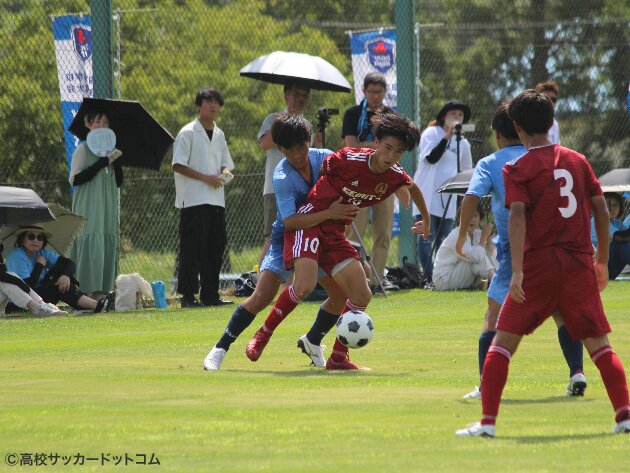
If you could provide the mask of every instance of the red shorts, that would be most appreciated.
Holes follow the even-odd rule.
[[[325,222],[321,225],[306,229],[291,231],[285,230],[284,243],[284,263],[287,270],[293,269],[295,258],[308,258],[317,261],[319,266],[327,275],[332,276],[332,270],[338,264],[348,259],[359,259],[358,253],[345,237],[343,224],[329,224]]]
[[[522,335],[531,333],[551,315],[557,311],[561,313],[570,336],[575,340],[581,340],[585,338],[603,336],[611,331],[602,306],[591,255],[583,253],[577,253],[555,247],[549,247],[528,252],[525,257],[523,271],[523,289],[525,293],[525,302],[516,304],[508,293],[499,315],[496,329],[515,334]]]

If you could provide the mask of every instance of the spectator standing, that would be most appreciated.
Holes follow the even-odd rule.
[[[370,123],[372,117],[378,109],[382,107],[387,88],[385,76],[375,71],[366,75],[363,82],[363,91],[364,97],[360,104],[346,110],[343,120],[342,135],[346,147],[376,149]],[[395,197],[391,196],[370,208],[362,208],[354,221],[355,226],[362,239],[370,219],[370,211],[372,216],[372,247],[371,258],[376,274],[370,274],[370,285],[374,288],[378,286],[379,277],[385,289],[399,289],[388,280],[384,278],[384,271],[387,261],[392,229]],[[348,226],[346,230],[346,238],[353,240],[357,239],[352,226]]]
[[[559,98],[559,89],[555,81],[549,80],[550,81],[543,82],[536,85],[535,90],[545,95],[550,99],[553,104],[555,109],[557,101]],[[560,144],[560,136],[559,125],[557,121],[554,116],[553,124],[548,133],[548,138],[552,144]]]
[[[442,242],[450,232],[453,225],[456,209],[456,200],[449,200],[447,196],[436,192],[439,187],[448,179],[453,177],[460,171],[472,168],[472,156],[469,142],[462,136],[459,146],[459,158],[457,151],[457,140],[456,127],[469,121],[471,114],[470,108],[465,104],[456,100],[451,100],[444,105],[437,115],[435,125],[428,127],[421,135],[418,167],[414,177],[415,182],[421,190],[431,217],[431,225],[429,237],[425,240],[419,238],[418,245],[419,255],[424,274],[425,287],[431,287],[433,271],[432,250],[437,252]],[[414,205],[413,214],[419,219],[419,211]]]
[[[97,298],[113,290],[118,269],[119,247],[119,188],[123,181],[123,172],[115,154],[110,157],[101,157],[92,152],[84,141],[77,147],[72,158],[69,182],[75,187],[72,199],[72,211],[86,218],[85,226],[74,242],[69,256],[77,265],[76,276],[82,283],[82,290]],[[109,120],[106,114],[98,110],[92,110],[85,115],[84,123],[88,129],[109,128]]]
[[[175,206],[180,209],[179,235],[180,239],[178,281],[178,291],[182,296],[182,307],[216,306],[233,303],[219,299],[219,275],[227,242],[225,218],[225,209],[224,182],[232,177],[231,171],[234,167],[223,132],[216,124],[216,120],[224,103],[223,95],[211,88],[205,88],[198,93],[195,102],[200,116],[181,129],[174,143],[172,166],[174,172],[176,191]],[[196,300],[195,296],[199,291],[200,301]]]
[[[265,175],[263,194],[263,205],[264,209],[263,218],[263,228],[264,242],[259,261],[260,266],[270,246],[270,238],[272,231],[272,226],[276,218],[276,205],[275,192],[273,186],[273,177],[274,171],[279,162],[285,157],[280,151],[273,141],[271,134],[272,125],[277,115],[281,113],[292,115],[302,115],[309,103],[310,93],[310,88],[298,83],[288,83],[284,85],[284,98],[286,105],[284,112],[275,112],[266,116],[262,124],[257,136],[260,147],[266,152]]]

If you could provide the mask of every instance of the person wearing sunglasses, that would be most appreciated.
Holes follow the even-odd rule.
[[[45,302],[53,304],[62,301],[78,310],[91,310],[95,312],[104,312],[110,310],[113,305],[113,293],[108,294],[98,301],[89,297],[79,289],[79,282],[75,279],[74,274],[76,267],[73,261],[48,248],[48,239],[51,235],[41,227],[35,226],[27,226],[19,229],[16,233],[15,247],[8,254],[6,264],[8,270],[24,280]],[[7,311],[13,310],[8,306]]]
[[[535,90],[547,96],[552,101],[555,110],[556,104],[559,98],[559,90],[558,86],[556,82],[552,80],[548,80],[548,81],[536,84]],[[560,138],[559,125],[557,121],[554,116],[553,124],[548,133],[548,138],[552,144],[560,144]]]

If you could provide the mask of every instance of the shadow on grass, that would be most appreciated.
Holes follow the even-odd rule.
[[[577,401],[578,399],[582,402],[591,402],[594,400],[591,398],[560,396],[553,396],[551,397],[536,399],[505,399],[500,402],[503,404],[516,405],[539,404],[549,404],[570,402],[573,400]]]
[[[339,376],[354,377],[369,376],[372,378],[402,378],[410,376],[410,373],[386,373],[375,371],[347,370],[329,370],[313,368],[304,370],[286,371],[256,370],[229,369],[221,370],[222,371],[231,371],[235,373],[242,373],[268,375],[289,378],[294,378],[318,376]]]
[[[511,440],[525,444],[548,444],[552,442],[560,442],[580,440],[590,440],[609,437],[613,434],[603,432],[602,433],[584,434],[578,434],[556,435],[548,436],[542,435],[526,436],[503,438],[505,440]]]

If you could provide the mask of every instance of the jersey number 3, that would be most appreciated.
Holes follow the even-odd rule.
[[[555,180],[562,178],[566,181],[560,188],[560,196],[568,198],[568,205],[565,207],[560,207],[558,208],[563,218],[569,218],[574,215],[577,209],[577,201],[575,196],[572,192],[573,186],[573,178],[569,171],[565,169],[554,169],[554,176]]]

